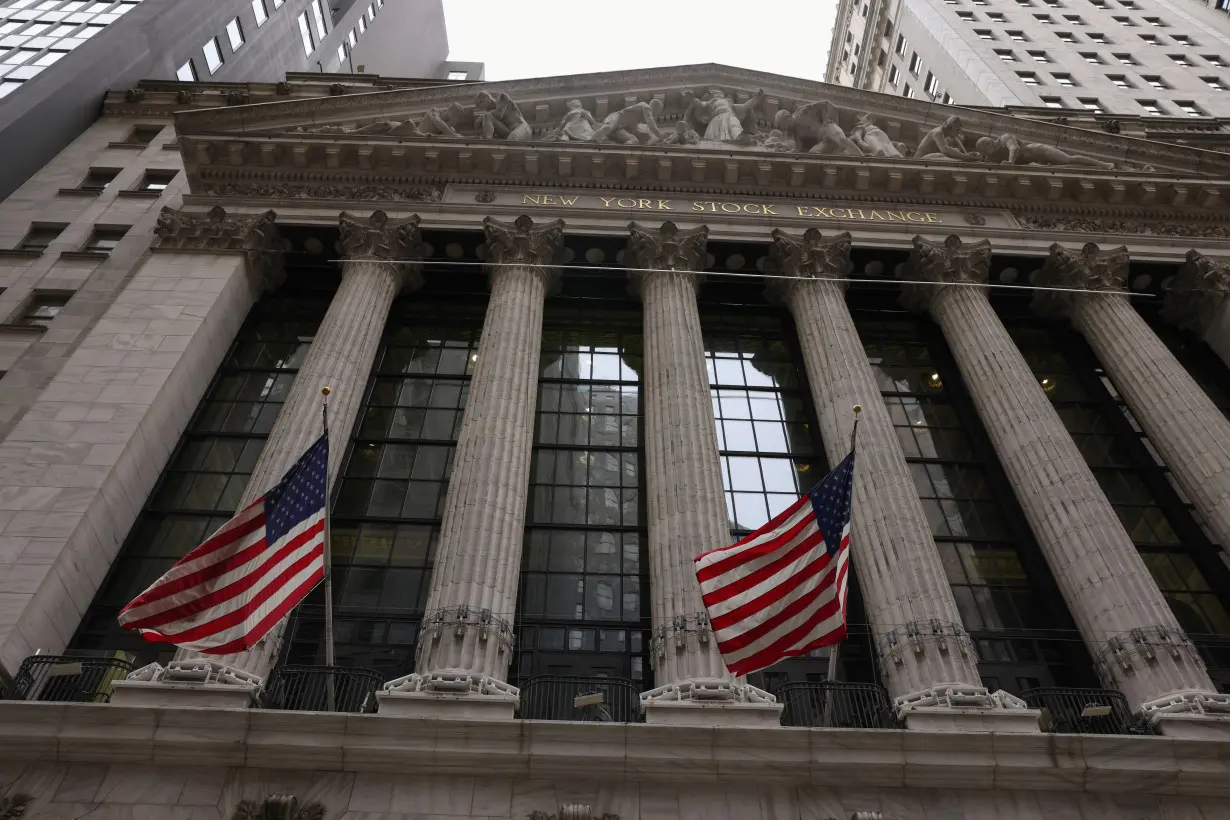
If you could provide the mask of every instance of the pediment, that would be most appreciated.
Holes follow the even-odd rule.
[[[1164,206],[1199,210],[1193,219],[1221,217],[1230,201],[1230,155],[1056,124],[985,109],[962,108],[718,65],[709,64],[490,83],[354,92],[338,84],[331,95],[176,112],[176,127],[193,193],[284,198],[285,178],[312,182],[291,195],[313,199],[329,185],[346,184],[344,199],[371,199],[398,185],[442,185],[448,181],[501,185],[541,184],[664,189],[825,197],[840,192],[867,192],[887,201],[960,201],[973,206],[1073,202],[1109,208]],[[962,142],[939,128],[955,116],[963,122]],[[651,133],[639,108],[653,111],[658,134]],[[416,188],[402,199],[417,199],[424,189]]]

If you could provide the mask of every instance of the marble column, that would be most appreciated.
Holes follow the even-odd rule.
[[[845,301],[846,278],[851,270],[849,233],[826,239],[814,227],[800,237],[774,230],[772,252],[780,279],[770,280],[769,296],[790,309],[797,327],[800,346],[829,464],[837,464],[848,452],[855,404],[864,407],[859,426],[850,553],[875,637],[885,682],[891,696],[912,702],[938,688],[958,687],[984,699],[983,706],[995,705],[980,683],[975,652],[963,626],[920,500],[864,348]]]
[[[732,543],[723,487],[717,437],[696,297],[707,255],[707,227],[681,231],[669,221],[656,230],[632,223],[625,263],[630,270],[633,290],[643,302],[644,365],[643,376],[644,437],[653,632],[651,655],[656,688],[642,694],[648,722],[712,723],[720,716],[706,704],[724,707],[720,722],[776,723],[780,710],[770,696],[728,673],[711,631],[693,564],[700,553]]]
[[[1230,421],[1182,366],[1130,303],[1126,292],[1129,261],[1125,248],[1103,251],[1091,242],[1076,252],[1054,244],[1038,284],[1074,289],[1079,292],[1037,294],[1034,307],[1046,315],[1067,317],[1087,341],[1148,437],[1223,549],[1230,549]]]
[[[383,713],[480,715],[512,718],[519,691],[505,682],[513,653],[513,621],[517,600],[530,472],[545,297],[558,281],[558,269],[550,267],[562,245],[563,220],[537,225],[526,215],[509,224],[489,218],[484,221],[491,270],[491,293],[447,493],[440,543],[418,648],[416,673],[388,683],[380,698]]]
[[[404,288],[417,289],[423,283],[417,267],[404,261],[422,255],[418,216],[393,221],[382,211],[362,219],[342,212],[339,218],[341,242],[345,252],[341,281],[251,475],[239,505],[240,510],[272,487],[322,433],[321,386],[331,387],[329,476],[332,487],[337,478],[393,301]],[[234,706],[241,691],[260,685],[276,662],[286,623],[284,619],[250,650],[232,655],[206,657],[182,648],[166,669],[149,674],[149,682],[175,686],[176,695],[152,690],[149,695],[159,700],[175,700],[179,697],[221,699]]]
[[[1186,254],[1185,264],[1180,267],[1166,295],[1162,315],[1170,322],[1193,333],[1205,342],[1230,366],[1230,260],[1208,258],[1194,249]]]
[[[905,286],[902,302],[920,312],[928,312],[942,329],[985,428],[1038,543],[1106,687],[1122,691],[1134,709],[1164,696],[1185,690],[1214,691],[1195,649],[1186,637],[1078,447],[992,307],[985,290],[992,247],[987,240],[965,245],[955,235],[942,242],[915,237],[910,278],[928,283]]]

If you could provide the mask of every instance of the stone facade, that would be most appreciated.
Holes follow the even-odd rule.
[[[1227,544],[1225,414],[1142,315],[1167,293],[1166,315],[1202,353],[1230,350],[1223,270],[1230,240],[1212,231],[1191,254],[1174,239],[1225,221],[1230,195],[1230,160],[1219,154],[974,110],[957,120],[939,106],[711,65],[511,83],[338,93],[325,81],[286,89],[252,84],[247,105],[213,107],[189,84],[111,95],[103,119],[0,209],[0,355],[8,356],[0,390],[0,672],[16,699],[0,701],[0,818],[169,815],[187,820],[369,820],[378,817],[670,820],[706,816],[771,820],[985,818],[1224,818],[1230,707],[1199,649],[1230,634],[1188,634],[1189,614],[1170,611],[1177,591],[1117,515],[1117,503],[1006,329],[998,298],[1031,281],[1041,312],[1059,312],[1081,332],[1184,498],[1207,527],[1201,561]],[[81,655],[65,658],[33,684],[27,657],[80,651],[98,596],[143,510],[188,448],[179,446],[249,310],[266,294],[328,281],[327,308],[237,501],[212,513],[223,517],[262,493],[320,432],[321,388],[328,385],[334,479],[374,433],[363,425],[387,332],[396,307],[484,272],[488,285],[480,337],[462,368],[465,393],[432,541],[433,559],[412,668],[375,686],[347,715],[275,697],[274,679],[293,649],[282,627],[247,653],[210,659],[185,654],[75,695],[109,702],[55,703],[48,683],[82,676]],[[730,440],[703,316],[747,279],[798,345],[798,368],[828,464],[842,459],[861,404],[851,552],[868,634],[842,648],[869,669],[860,689],[761,687],[726,672],[692,572],[695,555],[732,541],[731,458],[751,458]],[[648,582],[643,670],[627,720],[531,720],[533,674],[521,668],[527,523],[540,487],[544,317],[564,299],[641,311],[620,375],[593,376],[638,387],[624,448],[639,453]],[[913,314],[863,301],[887,289],[936,326],[990,447],[978,456],[1003,473],[1003,504],[1018,504],[1030,544],[1057,587],[1103,690],[1072,692],[1080,719],[1123,718],[1111,734],[1076,733],[1033,685],[985,674],[994,645],[953,579],[954,515],[920,490],[915,420],[881,393],[928,406],[940,369],[899,378],[867,348],[865,322],[915,326]],[[154,197],[110,189],[90,204],[56,193],[66,175],[114,161],[129,184],[166,160],[184,173]],[[565,714],[612,704],[605,673],[567,684]],[[109,145],[136,123],[162,123],[160,143],[137,152]],[[835,691],[876,693],[876,706],[849,711]],[[85,238],[116,224],[129,229],[111,250]],[[41,296],[71,293],[61,313],[32,314]],[[587,470],[597,443],[556,447]],[[964,149],[980,138],[1013,160],[995,163]],[[51,225],[66,226],[45,248],[32,240]],[[1082,239],[1125,251],[1070,251]],[[803,709],[792,691],[832,698]],[[807,410],[790,430],[815,437]]]

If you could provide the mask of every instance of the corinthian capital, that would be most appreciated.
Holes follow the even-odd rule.
[[[1191,330],[1202,336],[1209,330],[1223,306],[1230,297],[1230,261],[1210,258],[1194,250],[1187,252],[1185,265],[1181,266],[1165,298],[1162,314],[1165,319],[1182,328]]]
[[[843,291],[848,287],[847,277],[852,268],[850,258],[851,236],[847,231],[826,240],[818,228],[810,228],[801,236],[794,236],[780,229],[772,230],[773,244],[769,250],[779,276],[769,279],[767,293],[773,301],[783,301],[800,278],[841,280],[836,283]]]
[[[928,312],[935,298],[943,289],[943,285],[967,286],[984,284],[988,280],[991,246],[989,240],[980,240],[966,245],[957,235],[951,235],[941,242],[929,240],[917,235],[913,241],[914,247],[907,267],[916,283],[904,285],[901,300],[908,308],[921,312]]]
[[[629,224],[630,236],[627,255],[629,267],[645,270],[667,270],[698,271],[706,267],[708,227],[704,226],[681,232],[674,223],[669,221],[662,224],[656,231],[642,226],[634,222]]]
[[[218,206],[205,213],[183,211],[163,206],[153,232],[158,237],[154,249],[165,251],[211,253],[243,253],[247,259],[250,274],[263,290],[274,290],[283,280],[282,254],[285,244],[275,223],[276,213],[271,210],[255,215],[228,215],[224,209]]]
[[[484,219],[484,227],[490,260],[499,265],[552,265],[563,241],[564,220],[555,220],[536,227],[529,216],[521,215],[512,223],[500,221],[490,217]]]
[[[1123,246],[1103,251],[1096,243],[1089,242],[1078,251],[1066,248],[1057,243],[1051,245],[1050,254],[1035,284],[1043,289],[1034,292],[1033,309],[1043,316],[1069,317],[1075,300],[1083,295],[1077,291],[1100,292],[1120,292],[1126,290],[1129,261],[1127,249]]]
[[[422,246],[419,215],[415,215],[399,220],[391,220],[383,210],[376,210],[368,218],[356,217],[344,212],[339,215],[339,225],[343,249],[349,259],[367,259],[385,261],[419,258],[422,254]]]

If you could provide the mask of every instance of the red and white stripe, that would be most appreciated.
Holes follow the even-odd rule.
[[[840,547],[831,557],[819,528],[811,499],[805,495],[759,530],[734,544],[702,554],[694,562],[703,597],[720,651],[731,674],[745,675],[808,651],[840,642],[846,635],[846,608],[850,528],[848,522],[840,535]]]
[[[204,654],[227,655],[250,649],[323,579],[325,523],[324,509],[303,521],[272,545],[266,543],[265,501],[263,497],[249,505],[198,546],[121,611],[118,622],[125,628],[139,631],[148,641],[172,643]]]

